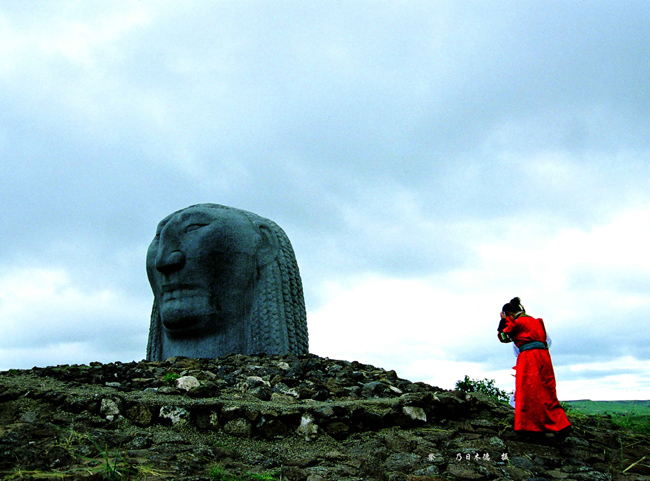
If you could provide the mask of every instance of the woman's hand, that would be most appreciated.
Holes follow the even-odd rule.
[[[507,317],[505,312],[502,311],[500,314],[500,316],[503,320],[504,319]]]

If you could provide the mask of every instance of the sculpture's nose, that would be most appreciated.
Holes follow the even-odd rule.
[[[186,257],[181,247],[179,236],[177,223],[172,220],[162,227],[157,236],[157,250],[154,261],[154,265],[157,270],[164,274],[169,274],[181,270],[186,263]]]
[[[182,251],[178,250],[173,250],[161,249],[158,254],[155,261],[155,266],[158,271],[165,274],[180,270],[185,264],[186,257]]]

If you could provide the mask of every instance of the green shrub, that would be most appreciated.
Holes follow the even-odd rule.
[[[491,398],[498,402],[508,403],[511,393],[509,393],[496,387],[494,380],[482,379],[484,380],[471,379],[466,374],[462,381],[457,381],[456,385],[456,389],[465,392],[479,392],[485,394]]]

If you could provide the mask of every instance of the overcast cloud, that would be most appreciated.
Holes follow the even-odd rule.
[[[59,364],[140,360],[144,358],[152,298],[144,267],[146,250],[162,217],[194,203],[213,202],[253,211],[282,225],[294,245],[305,288],[311,351],[322,356],[361,361],[397,371],[400,376],[450,389],[464,376],[495,379],[504,390],[514,388],[512,348],[496,341],[499,308],[513,296],[520,296],[529,313],[544,319],[550,336],[560,399],[650,399],[650,332],[647,328],[650,305],[650,179],[650,6],[647,2],[427,1],[186,1],[40,2],[0,0],[0,370]]]

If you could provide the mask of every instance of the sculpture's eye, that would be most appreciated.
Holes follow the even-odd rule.
[[[163,220],[158,226],[154,237],[154,240],[159,240],[161,236],[162,231],[167,224],[168,222],[167,220]]]
[[[207,225],[209,224],[206,224],[194,223],[188,225],[184,228],[184,232],[186,233],[197,230],[198,229]]]

